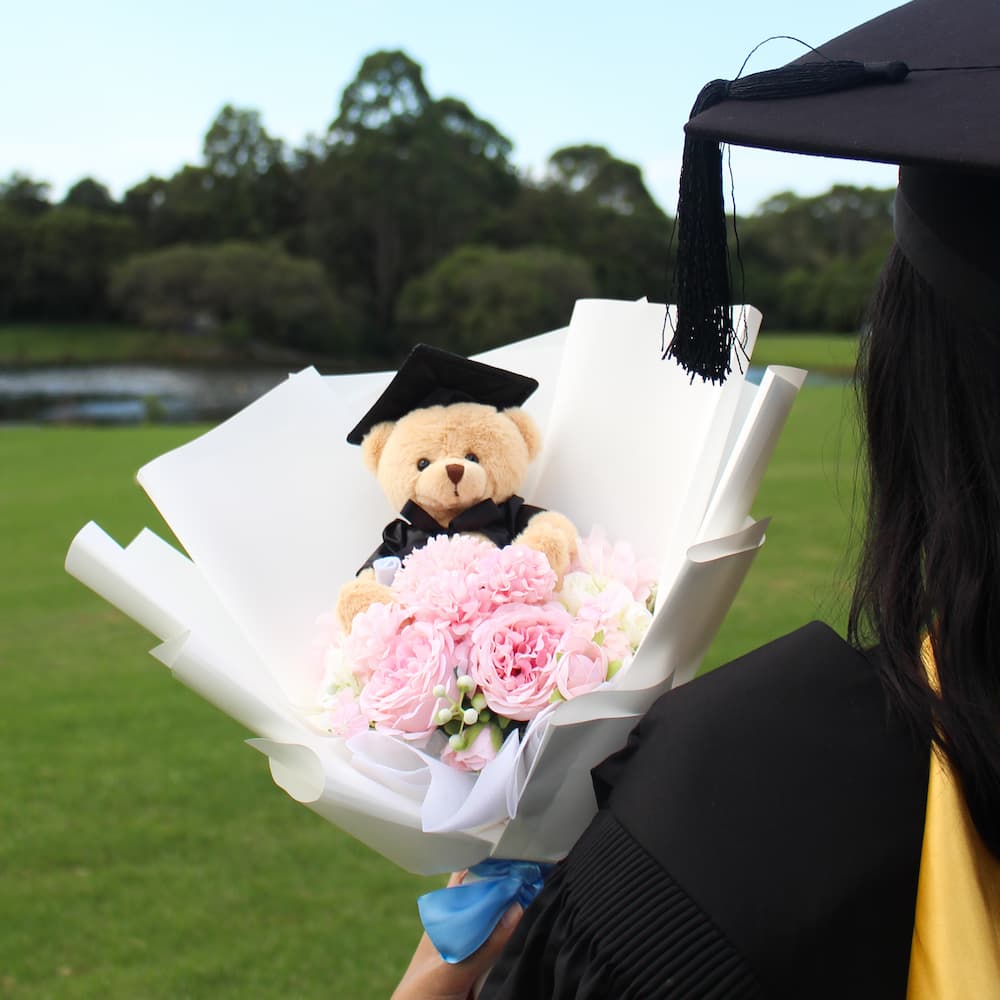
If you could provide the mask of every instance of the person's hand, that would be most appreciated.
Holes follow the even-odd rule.
[[[392,996],[392,1000],[468,1000],[478,982],[488,973],[517,926],[523,912],[519,904],[514,904],[504,915],[497,927],[480,949],[458,964],[449,964],[443,960],[425,933],[422,937],[403,977]],[[449,887],[461,884],[465,872],[453,874],[448,883]]]

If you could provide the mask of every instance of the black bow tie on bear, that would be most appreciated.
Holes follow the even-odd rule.
[[[527,505],[520,496],[515,495],[499,504],[487,499],[462,512],[445,527],[441,525],[421,507],[412,500],[407,502],[401,512],[401,517],[388,524],[383,531],[383,542],[360,569],[359,573],[372,566],[377,559],[394,556],[402,559],[411,552],[423,546],[433,536],[473,533],[483,535],[500,548],[509,544],[523,531],[531,517],[541,512],[542,508]]]

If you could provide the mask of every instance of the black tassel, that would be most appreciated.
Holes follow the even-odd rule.
[[[730,361],[735,334],[731,318],[731,299],[726,220],[722,174],[722,150],[719,141],[685,137],[677,211],[678,252],[674,275],[673,299],[677,308],[676,325],[663,357],[673,357],[690,374],[714,383],[724,381],[731,369]],[[732,81],[716,80],[704,86],[691,110],[691,118],[726,99],[757,100],[810,96],[878,82],[899,82],[909,72],[905,62],[863,63],[853,61],[816,61],[758,73]]]

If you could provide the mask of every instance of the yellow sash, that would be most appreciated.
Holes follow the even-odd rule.
[[[987,851],[970,818],[960,788],[946,762],[932,750],[914,929],[910,961],[907,1000],[1000,1000],[1000,863]],[[938,686],[929,642],[924,643],[923,658],[931,683]]]

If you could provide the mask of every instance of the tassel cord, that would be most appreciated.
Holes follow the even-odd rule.
[[[689,136],[685,138],[677,210],[678,251],[674,268],[674,298],[678,313],[664,357],[675,358],[689,374],[714,383],[724,381],[730,372],[734,332],[731,313],[731,278],[720,143]],[[703,87],[690,111],[693,118],[724,100],[761,100],[808,96],[839,91],[877,82],[899,82],[910,72],[904,62],[863,63],[850,60],[828,60],[819,61],[793,65],[732,80],[715,79]]]

